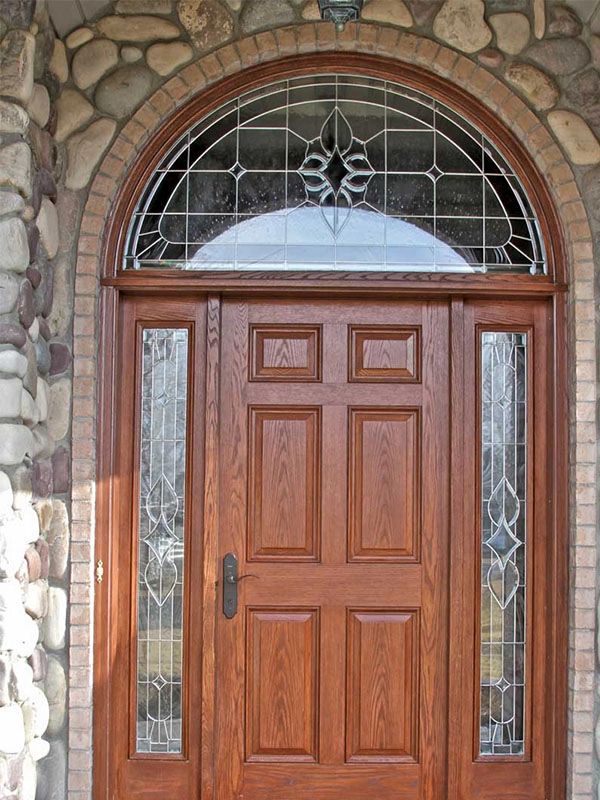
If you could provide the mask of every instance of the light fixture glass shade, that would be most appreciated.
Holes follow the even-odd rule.
[[[319,0],[319,6],[323,20],[333,22],[339,32],[345,28],[346,23],[356,21],[360,18],[363,4],[363,0]]]

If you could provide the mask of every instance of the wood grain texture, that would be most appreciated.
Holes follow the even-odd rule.
[[[249,368],[251,381],[292,381],[313,382],[321,380],[321,331],[319,326],[272,326],[252,325],[250,335],[250,361]]]
[[[249,430],[249,487],[248,558],[270,560],[319,559],[319,527],[321,496],[320,464],[321,460],[321,424],[320,408],[271,407],[265,408],[252,407],[250,411]]]
[[[443,797],[445,768],[446,682],[445,548],[447,541],[448,332],[446,304],[317,301],[224,301],[221,412],[221,559],[227,551],[238,554],[241,574],[251,574],[239,584],[239,613],[232,621],[218,616],[217,796],[229,800],[301,796],[332,797],[361,800],[375,790],[378,797]],[[386,319],[401,328],[422,329],[424,384],[417,383],[369,384],[349,381],[349,323],[365,327],[382,325]],[[248,367],[252,326],[292,326],[300,323],[321,328],[323,352],[321,383],[251,382]],[[307,419],[319,419],[322,452],[320,505],[322,540],[320,560],[257,558],[254,537],[241,521],[255,525],[257,502],[270,530],[286,548],[301,540],[302,525],[313,513],[305,466],[310,448]],[[355,426],[360,432],[360,472],[364,497],[355,504],[374,563],[369,558],[349,560],[349,513],[353,480],[348,457],[355,448]],[[308,645],[306,608],[319,617],[318,640]],[[316,719],[305,710],[314,684]],[[419,529],[427,547],[414,544]],[[349,629],[348,612],[355,613]],[[239,705],[246,708],[245,723]]]
[[[350,410],[350,460],[351,478],[349,508],[349,560],[417,559],[419,547],[420,513],[420,471],[421,453],[419,413],[417,409],[354,409]]]
[[[302,762],[317,762],[318,728],[319,646],[320,637],[318,609],[263,609],[249,608],[247,612],[246,711],[246,760]]]
[[[418,662],[418,612],[391,610],[380,611],[352,610],[348,612],[347,747],[347,761],[417,761]]]
[[[366,327],[350,326],[349,335],[349,380],[354,382],[389,383],[418,382],[420,378],[420,328],[408,328],[389,326],[372,326]]]

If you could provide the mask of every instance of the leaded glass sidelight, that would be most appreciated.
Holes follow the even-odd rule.
[[[480,755],[522,755],[525,751],[526,632],[526,562],[527,552],[526,519],[527,481],[527,334],[511,332],[483,332],[481,343],[481,433],[482,437],[481,582]]]
[[[183,586],[184,574],[184,536],[188,338],[187,329],[144,329],[142,346],[143,358],[140,468],[138,593],[137,604],[137,753],[182,753]]]
[[[544,252],[535,214],[522,184],[500,152],[483,134],[451,108],[421,92],[387,81],[356,76],[326,74],[282,81],[247,92],[194,124],[164,157],[141,195],[129,230],[123,267],[127,269],[164,268],[194,270],[339,270],[545,273]]]

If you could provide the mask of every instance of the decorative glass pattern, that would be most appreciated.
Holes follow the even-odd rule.
[[[181,754],[182,739],[183,580],[184,576],[184,531],[188,331],[184,329],[146,329],[143,333],[143,362],[140,473],[138,600],[137,636],[137,752]]]
[[[527,402],[527,335],[523,333],[484,332],[482,336],[482,504],[481,619],[480,755],[523,755],[525,746],[526,630],[526,588]]]
[[[124,263],[125,269],[168,268],[195,270],[336,270],[480,272],[493,271],[545,273],[543,248],[536,218],[523,186],[496,147],[478,130],[448,106],[420,92],[374,78],[326,74],[282,81],[248,92],[195,123],[166,154],[141,195],[129,230]]]

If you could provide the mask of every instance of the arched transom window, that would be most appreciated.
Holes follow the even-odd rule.
[[[544,251],[532,204],[516,174],[491,141],[449,106],[416,90],[376,78],[327,74],[279,81],[250,91],[227,103],[192,126],[165,155],[141,195],[130,226],[124,260],[125,269],[398,271],[546,273]]]

